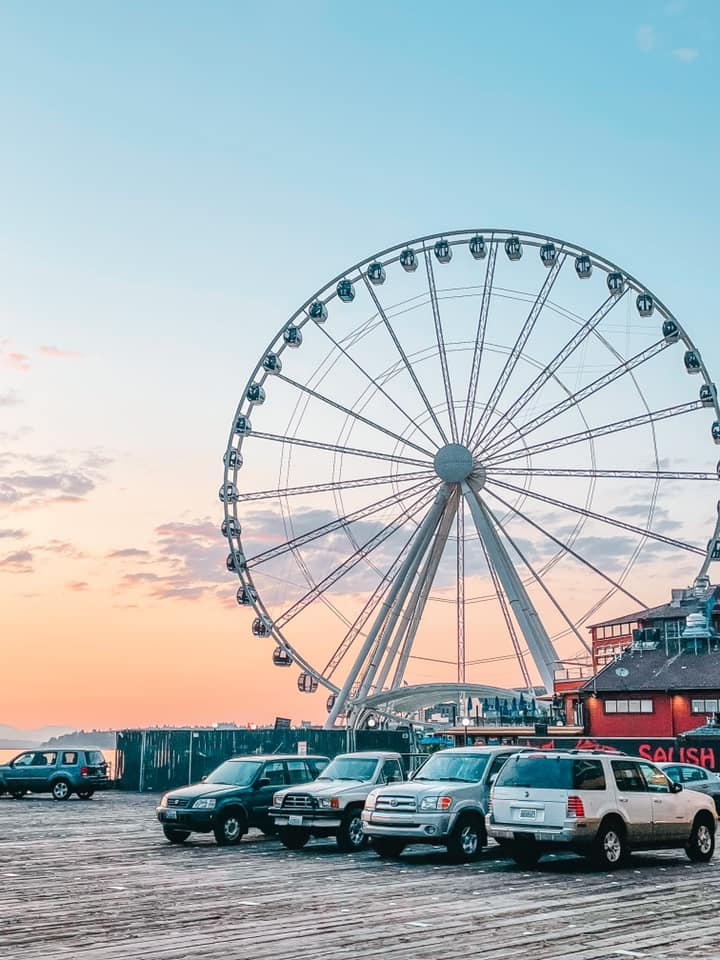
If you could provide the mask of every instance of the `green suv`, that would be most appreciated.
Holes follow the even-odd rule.
[[[111,784],[108,774],[108,765],[101,751],[96,749],[63,747],[65,748],[27,751],[20,754],[7,764],[0,765],[0,793],[8,792],[13,798],[19,798],[28,793],[50,793],[55,801],[67,800],[74,792],[81,800],[89,800],[96,790],[108,788]]]

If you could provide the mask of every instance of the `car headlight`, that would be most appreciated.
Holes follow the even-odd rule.
[[[216,799],[212,798],[201,798],[197,800],[192,804],[194,809],[214,809],[216,805]]]
[[[320,804],[321,808],[325,808],[338,809],[340,805],[339,799],[336,797],[332,797],[330,798],[320,798]]]
[[[159,806],[162,807],[167,807],[167,794],[163,794],[160,800]]]
[[[365,802],[365,809],[370,810],[374,810],[376,805],[377,794],[375,792],[371,792],[368,796]]]
[[[273,796],[272,802],[272,806],[277,807],[282,807],[283,792],[279,791],[281,792],[276,792]]]
[[[429,796],[422,799],[420,805],[420,810],[447,810],[451,808],[453,801],[451,797],[447,796]]]

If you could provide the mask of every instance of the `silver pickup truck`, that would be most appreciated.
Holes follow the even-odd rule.
[[[276,827],[279,839],[287,849],[302,849],[312,837],[335,837],[340,850],[350,852],[360,849],[366,842],[360,814],[368,794],[378,786],[402,782],[404,777],[400,754],[395,752],[373,751],[337,755],[314,782],[278,791],[274,794],[272,805],[268,812]]]
[[[523,748],[508,746],[449,748],[434,753],[412,777],[409,782],[375,789],[368,795],[362,815],[362,825],[378,855],[384,858],[398,857],[407,845],[415,843],[444,845],[453,860],[466,861],[477,859],[487,841],[485,819],[491,783],[509,756]]]

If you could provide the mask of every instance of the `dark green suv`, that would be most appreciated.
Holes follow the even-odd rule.
[[[217,843],[222,845],[237,844],[250,827],[257,827],[267,834],[274,833],[274,825],[267,812],[277,789],[313,781],[329,762],[328,757],[296,755],[253,755],[233,757],[224,762],[198,784],[174,790],[164,794],[156,811],[165,836],[172,843],[183,843],[192,832],[213,832]]]
[[[0,794],[6,791],[16,799],[28,793],[50,793],[55,801],[67,800],[74,792],[81,800],[89,800],[96,790],[108,788],[111,784],[108,774],[108,765],[101,751],[96,749],[63,747],[65,748],[27,751],[20,754],[7,764],[0,765]]]

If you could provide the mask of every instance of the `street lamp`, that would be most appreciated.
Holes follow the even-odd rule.
[[[462,725],[465,729],[465,746],[469,745],[468,744],[468,735],[467,731],[469,726],[471,722],[469,717],[464,717],[461,721]]]

